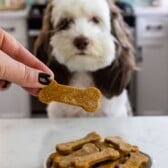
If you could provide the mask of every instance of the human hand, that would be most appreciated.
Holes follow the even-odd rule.
[[[51,70],[34,56],[17,41],[11,36],[7,33],[1,29],[0,30],[0,90],[2,90],[8,87],[10,83],[14,83],[21,86],[22,87],[32,94],[36,96],[39,90],[39,89],[50,83],[50,82],[54,77],[54,76]]]

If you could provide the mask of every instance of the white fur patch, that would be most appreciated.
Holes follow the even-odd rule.
[[[115,58],[115,42],[114,38],[111,34],[110,17],[110,11],[106,0],[91,0],[94,2],[90,3],[90,0],[63,0],[59,1],[55,0],[53,3],[54,7],[52,11],[52,17],[51,19],[56,29],[56,27],[60,20],[67,17],[73,19],[73,23],[71,24],[69,29],[61,31],[55,33],[51,39],[50,44],[52,47],[52,55],[56,57],[56,58],[61,64],[65,64],[71,71],[94,71],[107,66],[110,65]],[[85,51],[85,55],[79,55],[79,50],[74,46],[73,42],[75,38],[81,36],[83,36],[89,39],[89,45]],[[95,16],[98,17],[101,22],[97,25],[90,21],[90,19]]]
[[[52,13],[52,23],[56,26],[58,22],[61,17],[71,16],[77,18],[89,18],[95,15],[98,15],[101,19],[102,17],[102,25],[104,25],[104,29],[108,29],[109,32],[111,28],[109,27],[111,26],[110,21],[110,12],[108,4],[106,0],[91,0],[93,1],[87,0],[53,0],[52,2],[53,6]]]

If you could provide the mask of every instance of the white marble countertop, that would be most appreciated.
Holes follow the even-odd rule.
[[[142,151],[150,155],[154,161],[154,168],[167,168],[168,152],[168,117],[139,117],[137,118],[120,118],[110,119],[106,118],[92,119],[64,119],[52,120],[46,119],[4,120],[0,120],[0,168],[42,168],[43,161],[50,152],[54,151],[55,145],[58,143],[82,137],[86,134],[92,131],[96,131],[102,135],[103,137],[111,135],[116,135],[121,136],[127,141],[132,144],[138,145]]]

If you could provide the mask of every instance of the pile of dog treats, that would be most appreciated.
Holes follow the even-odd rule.
[[[48,168],[150,168],[151,166],[151,161],[149,156],[141,152],[137,146],[134,146],[124,141],[121,137],[115,136],[107,137],[103,140],[101,140],[101,136],[98,134],[94,132],[92,132],[85,136],[84,138],[56,145],[56,152],[50,155],[47,161],[46,166]]]

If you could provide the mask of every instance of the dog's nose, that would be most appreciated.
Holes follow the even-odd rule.
[[[89,43],[89,39],[83,36],[79,36],[81,37],[77,37],[73,40],[75,41],[73,42],[75,47],[80,50],[85,50],[87,47]]]

